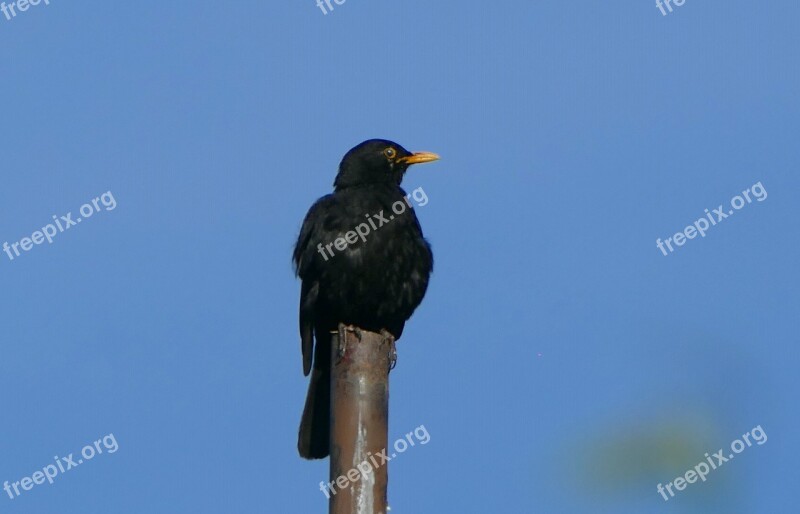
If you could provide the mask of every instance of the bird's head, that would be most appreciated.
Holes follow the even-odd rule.
[[[428,152],[410,152],[398,144],[391,141],[379,139],[372,139],[364,142],[351,149],[343,158],[333,186],[338,190],[349,187],[373,184],[400,184],[405,173],[409,166],[413,164],[429,162],[439,159],[438,155]]]

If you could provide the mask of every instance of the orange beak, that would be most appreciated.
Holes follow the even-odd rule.
[[[440,156],[434,153],[430,152],[416,152],[409,156],[398,159],[398,163],[399,162],[411,165],[412,164],[425,163],[435,161],[440,159]]]

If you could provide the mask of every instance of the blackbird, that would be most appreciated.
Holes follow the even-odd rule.
[[[332,333],[342,324],[386,334],[396,340],[401,337],[405,324],[424,297],[433,267],[433,256],[407,195],[400,185],[409,165],[437,160],[439,156],[429,152],[412,153],[393,141],[372,139],[355,146],[342,159],[334,184],[334,192],[317,200],[306,215],[293,254],[296,273],[302,281],[299,309],[299,322],[304,374],[311,377],[299,431],[298,448],[300,455],[307,459],[325,458],[329,453],[330,382]]]

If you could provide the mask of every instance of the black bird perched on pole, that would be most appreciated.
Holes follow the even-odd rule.
[[[319,199],[310,209],[303,223],[293,255],[296,273],[302,280],[299,311],[299,319],[304,375],[311,373],[313,348],[313,370],[299,431],[298,449],[301,456],[308,459],[323,458],[329,455],[331,335],[342,323],[400,339],[405,324],[424,297],[433,265],[433,256],[407,195],[400,185],[409,165],[437,160],[439,155],[427,152],[411,153],[397,143],[373,138],[351,149],[342,160],[334,184],[334,192]]]

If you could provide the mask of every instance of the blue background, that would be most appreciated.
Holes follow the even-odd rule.
[[[391,462],[389,494],[392,512],[693,513],[796,513],[798,434],[798,167],[800,163],[797,1],[688,1],[666,17],[650,2],[446,2],[349,0],[325,16],[311,0],[288,2],[115,2],[50,0],[0,24],[0,177],[0,242],[12,243],[109,190],[119,204],[11,261],[0,253],[0,481],[18,480],[111,432],[120,451],[102,455],[13,500],[0,491],[0,511],[14,513],[326,513],[318,482],[327,478],[327,461],[307,463],[296,456],[296,432],[305,393],[296,323],[299,288],[289,260],[304,213],[316,198],[329,192],[341,155],[364,138],[381,137],[444,156],[440,162],[411,169],[403,185],[424,188],[430,203],[416,210],[435,252],[436,266],[428,294],[399,343],[399,367],[392,373],[391,440],[423,424],[432,438]],[[769,437],[666,503],[655,490],[759,424]],[[751,204],[666,257],[654,246],[760,180],[769,198]]]

